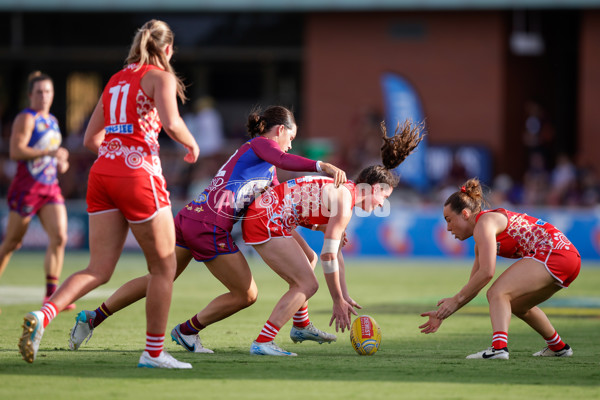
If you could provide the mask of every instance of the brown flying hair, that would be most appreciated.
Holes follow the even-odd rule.
[[[388,137],[385,121],[382,121],[380,125],[382,134],[383,144],[381,148],[381,156],[383,165],[377,165],[368,167],[362,170],[356,180],[356,183],[366,183],[372,185],[376,183],[383,183],[387,184],[391,187],[396,187],[399,182],[399,177],[392,170],[401,164],[417,147],[424,137],[422,133],[424,126],[423,122],[416,124],[409,120],[405,120],[401,125],[399,121],[395,130],[394,136]]]

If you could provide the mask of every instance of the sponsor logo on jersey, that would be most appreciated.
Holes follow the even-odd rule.
[[[107,134],[133,134],[133,124],[118,124],[116,125],[110,125],[105,127],[105,130]]]

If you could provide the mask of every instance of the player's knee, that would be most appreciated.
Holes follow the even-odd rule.
[[[52,246],[57,247],[66,247],[67,242],[68,240],[68,236],[66,232],[57,232],[57,233],[50,236],[49,238],[49,242]]]
[[[317,291],[319,287],[318,281],[317,280],[315,276],[314,279],[311,280],[307,282],[304,286],[304,293],[306,294],[307,298],[307,299],[313,296]]]
[[[2,249],[4,253],[11,253],[21,248],[22,244],[22,240],[16,240],[8,239],[7,237],[2,245]]]
[[[512,302],[511,295],[504,289],[500,287],[493,286],[488,289],[486,296],[489,304],[495,303],[495,304],[508,302]]]
[[[500,292],[493,286],[489,288],[486,293],[486,297],[488,301],[488,303],[490,303],[499,298]]]
[[[239,293],[236,297],[237,302],[240,309],[246,308],[250,306],[256,302],[257,300],[258,294],[258,290],[255,288],[251,288],[242,293]]]
[[[244,308],[248,307],[252,305],[257,301],[258,293],[256,292],[252,293],[248,293],[247,297],[246,297],[244,302],[243,305]]]
[[[106,269],[102,268],[92,268],[88,266],[87,270],[82,271],[81,274],[88,275],[92,277],[96,286],[102,285],[106,283],[111,279],[112,273],[110,273],[111,269],[107,268]]]
[[[318,257],[317,255],[313,250],[312,255],[307,256],[308,259],[310,263],[312,269],[315,270],[318,261]]]
[[[109,282],[111,276],[106,274],[102,274],[98,276],[96,276],[96,279],[99,285],[101,285],[105,284]]]

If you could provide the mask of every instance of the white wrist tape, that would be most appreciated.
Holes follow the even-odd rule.
[[[331,273],[335,272],[339,270],[339,264],[337,258],[334,259],[329,261],[327,261],[321,260],[323,271],[325,273]]]
[[[316,168],[317,172],[322,172],[321,163],[323,162],[319,160],[316,163]]]
[[[338,240],[325,238],[324,241],[321,253],[321,255],[329,253],[336,254],[337,254],[340,246],[341,240]]]

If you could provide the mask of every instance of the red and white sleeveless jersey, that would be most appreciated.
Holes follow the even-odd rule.
[[[162,127],[154,102],[142,89],[140,83],[143,76],[150,70],[160,68],[153,65],[143,65],[138,69],[138,64],[130,64],[111,77],[102,94],[102,102],[104,111],[105,137],[100,147],[94,169],[95,173],[114,176],[127,176],[148,174],[153,175],[163,175],[159,157],[158,135]]]
[[[325,208],[322,197],[325,185],[333,185],[333,178],[318,176],[305,176],[287,181],[269,189],[258,197],[250,207],[254,211],[246,216],[246,222],[252,223],[257,214],[268,221],[267,225],[272,232],[279,230],[284,234],[289,234],[297,225],[306,226],[317,224],[327,224],[330,218],[337,210],[329,210]],[[343,185],[349,189],[352,195],[350,210],[354,207],[356,196],[356,186],[354,182],[349,181]]]
[[[572,251],[578,254],[577,250],[574,246],[561,231],[552,225],[538,218],[530,216],[526,214],[513,212],[502,208],[483,211],[477,215],[476,221],[484,214],[490,212],[499,212],[507,216],[508,222],[506,229],[496,236],[497,248],[497,255],[507,258],[513,258],[532,257],[544,261],[553,250],[561,250]]]

